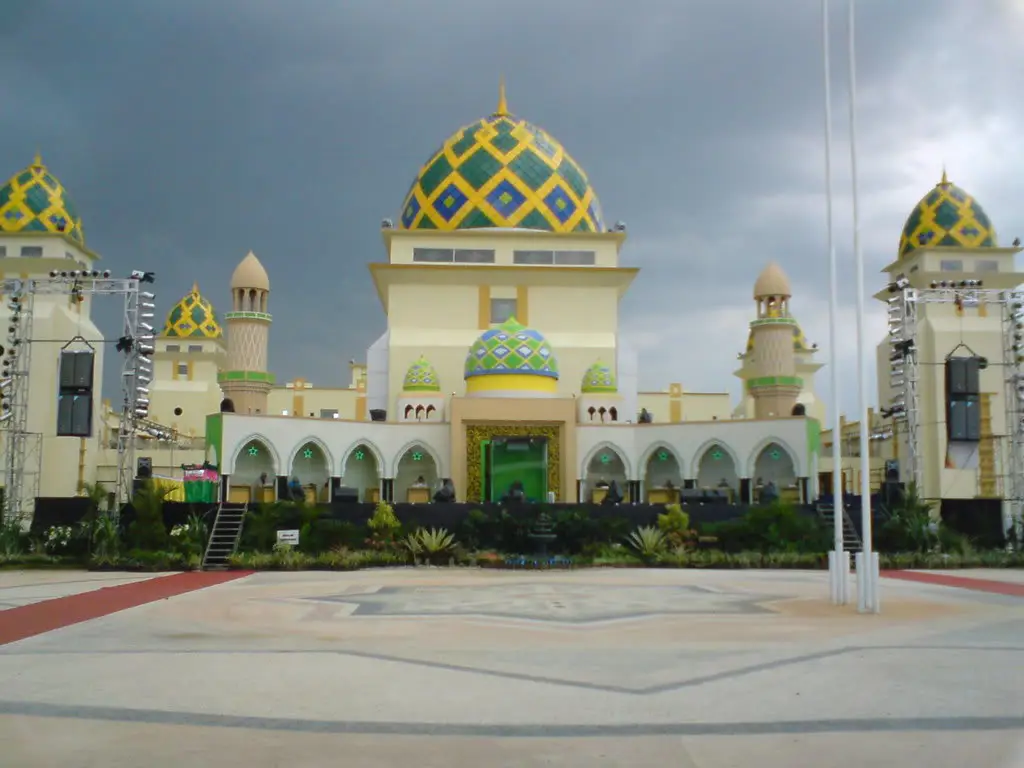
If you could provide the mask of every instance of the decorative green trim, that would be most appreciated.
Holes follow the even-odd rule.
[[[224,312],[222,316],[226,319],[248,319],[261,320],[267,322],[272,322],[272,316],[268,313],[245,311]]]
[[[787,316],[779,316],[781,317],[766,318],[754,320],[749,323],[752,328],[757,326],[782,324],[795,326],[799,324],[795,318]]]
[[[776,386],[792,386],[802,388],[804,383],[802,378],[785,376],[777,377],[765,377],[755,378],[748,380],[748,389]]]
[[[218,372],[217,382],[255,381],[273,384],[275,380],[273,373],[249,371],[229,371],[225,372]]]
[[[810,456],[820,454],[821,448],[821,424],[817,419],[810,417],[806,417],[807,441],[807,455]]]
[[[213,447],[216,454],[216,462],[218,466],[224,466],[223,447],[223,413],[216,413],[214,414],[208,414],[205,420],[205,439],[207,454],[209,456],[209,448]]]

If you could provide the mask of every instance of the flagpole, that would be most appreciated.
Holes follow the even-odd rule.
[[[862,531],[863,549],[858,558],[857,572],[858,594],[858,607],[861,612],[878,612],[877,589],[878,585],[877,562],[872,550],[872,519],[869,432],[867,398],[868,382],[866,361],[865,290],[864,260],[860,234],[857,144],[856,32],[856,0],[849,0],[849,62],[850,140],[852,193],[853,237],[856,279],[857,360],[858,386],[858,414],[860,426],[860,460]]]
[[[829,330],[832,415],[832,482],[834,533],[834,551],[830,560],[830,583],[831,599],[834,604],[846,604],[848,600],[848,560],[844,546],[844,489],[841,446],[842,428],[840,405],[840,379],[838,367],[839,350],[838,331],[839,294],[838,289],[837,261],[834,238],[832,159],[832,104],[831,89],[829,0],[822,0],[822,37],[824,89],[825,172],[826,194],[827,244],[829,263]]]

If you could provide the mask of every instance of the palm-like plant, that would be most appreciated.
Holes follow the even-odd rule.
[[[421,554],[428,562],[432,562],[451,551],[456,545],[455,537],[444,528],[434,528],[428,529],[420,528],[403,539],[402,544],[416,560]]]
[[[666,536],[659,528],[652,526],[640,526],[626,538],[626,543],[630,545],[643,560],[652,559],[665,550],[666,542]]]

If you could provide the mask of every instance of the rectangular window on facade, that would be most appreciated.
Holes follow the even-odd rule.
[[[592,251],[555,251],[555,264],[571,266],[588,265],[588,266],[595,265],[596,261],[596,253]]]
[[[452,263],[454,256],[454,251],[450,249],[420,248],[415,248],[413,254],[413,261],[421,263]]]
[[[40,246],[23,246],[21,249],[21,257],[42,257],[43,253],[43,248]]]
[[[169,344],[166,348],[166,352],[180,352],[180,345],[176,344]]]
[[[940,270],[946,272],[959,272],[963,271],[963,260],[942,260],[940,263]]]
[[[177,363],[177,371],[179,376],[187,376],[189,369],[187,363]]]
[[[336,409],[320,409],[320,418],[325,419],[337,419],[339,416],[339,411]]]
[[[516,299],[495,298],[497,299],[491,299],[490,323],[495,324],[502,324],[517,313],[517,303]]]
[[[514,264],[525,265],[550,265],[554,263],[554,251],[532,250],[524,250],[522,251],[514,251],[513,256],[513,260]]]
[[[188,345],[188,353],[202,353],[203,349],[202,345]]]
[[[495,263],[495,251],[484,249],[460,249],[454,251],[454,263],[477,264],[491,264]]]
[[[6,253],[6,246],[0,246],[0,258],[5,258],[7,254]]]
[[[999,262],[996,260],[978,260],[975,265],[975,272],[985,272],[990,273],[995,272],[999,272]]]

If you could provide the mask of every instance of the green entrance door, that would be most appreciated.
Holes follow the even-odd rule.
[[[496,437],[482,443],[481,447],[484,470],[484,498],[493,502],[501,501],[515,481],[521,483],[526,497],[531,502],[546,502],[548,472],[547,437],[511,437]]]

